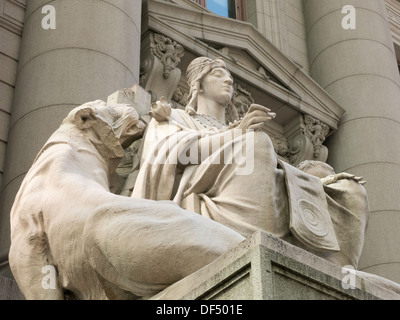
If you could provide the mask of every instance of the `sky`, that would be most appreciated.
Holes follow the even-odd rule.
[[[207,8],[217,14],[225,17],[229,17],[228,12],[228,0],[207,0]]]

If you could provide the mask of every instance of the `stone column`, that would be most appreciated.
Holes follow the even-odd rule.
[[[141,18],[141,1],[109,0],[56,0],[52,1],[36,0],[27,2],[27,7],[19,67],[14,98],[3,182],[0,201],[0,264],[7,260],[9,245],[9,213],[16,193],[25,174],[30,167],[37,153],[49,137],[56,129],[71,109],[86,102],[101,99],[105,101],[109,95],[122,88],[128,88],[139,82]],[[56,18],[55,29],[43,29],[42,22],[48,13],[42,13],[42,7],[48,4],[55,8]]]
[[[363,176],[367,182],[366,188],[369,196],[371,213],[364,248],[359,267],[362,271],[377,274],[400,283],[400,193],[398,188],[400,179],[400,82],[393,44],[387,18],[384,0],[304,0],[304,6],[308,41],[311,75],[346,111],[337,132],[329,138],[326,144],[329,149],[328,161],[338,173],[344,171]],[[346,29],[342,28],[342,21],[346,16],[341,9],[348,4],[354,6],[356,15],[356,29]]]

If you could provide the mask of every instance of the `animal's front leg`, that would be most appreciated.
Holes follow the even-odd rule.
[[[63,290],[60,283],[56,268],[50,261],[47,249],[47,244],[42,243],[47,240],[33,237],[26,237],[13,241],[10,249],[9,260],[12,271],[20,289],[27,300],[64,300]]]

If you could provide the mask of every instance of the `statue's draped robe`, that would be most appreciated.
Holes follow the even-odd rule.
[[[157,122],[153,119],[146,130],[141,157],[141,166],[131,197],[155,200],[172,200],[182,207],[223,224],[247,237],[259,230],[263,230],[283,239],[292,239],[297,244],[326,258],[337,264],[356,266],[362,247],[368,209],[368,203],[364,188],[356,182],[348,180],[327,186],[323,186],[320,179],[303,172],[283,162],[279,161],[270,138],[263,132],[248,131],[244,134],[234,129],[216,133],[212,133],[199,121],[182,110],[174,109],[171,116],[174,121]],[[343,230],[343,223],[350,234]],[[350,239],[354,244],[348,245]]]

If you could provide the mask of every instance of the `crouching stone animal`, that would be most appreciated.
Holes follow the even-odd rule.
[[[116,168],[120,159],[124,156],[124,148],[143,135],[144,126],[134,109],[125,105],[110,105],[100,101],[94,101],[73,109],[41,150],[23,181],[11,211],[11,246],[9,256],[10,267],[20,288],[27,299],[130,299],[150,297],[170,285],[206,265],[244,240],[242,236],[228,228],[194,213],[184,210],[170,201],[157,201],[134,199],[113,194],[109,190],[109,176]],[[54,286],[44,285],[47,278],[48,265],[55,270]]]

